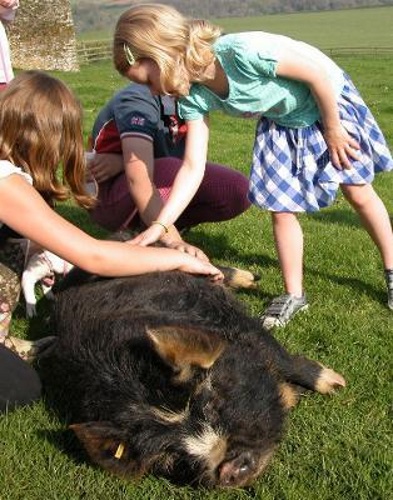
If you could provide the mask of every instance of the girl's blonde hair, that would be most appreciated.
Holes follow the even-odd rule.
[[[93,206],[95,200],[85,190],[85,181],[86,167],[83,144],[82,121],[82,112],[80,104],[67,86],[59,80],[41,71],[27,71],[18,75],[0,94],[0,159],[9,161],[31,175],[34,186],[49,204],[69,198],[70,194],[74,197],[78,204],[86,208]],[[62,166],[62,175],[59,181],[58,166]]]
[[[206,21],[186,19],[175,9],[167,5],[159,4],[143,4],[134,6],[123,13],[117,23],[114,38],[114,64],[117,69],[124,77],[134,61],[145,58],[151,59],[159,66],[161,84],[164,92],[179,96],[188,94],[190,82],[205,81],[205,70],[214,60],[212,45],[221,33],[220,29]]]

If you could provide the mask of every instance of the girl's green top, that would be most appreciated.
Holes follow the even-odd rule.
[[[189,95],[179,99],[179,115],[186,120],[194,120],[199,119],[211,111],[220,110],[228,114],[247,118],[264,116],[283,126],[297,128],[309,126],[320,118],[318,106],[308,86],[300,81],[277,76],[276,71],[281,51],[288,47],[318,64],[332,85],[336,96],[340,94],[344,84],[344,73],[332,60],[316,48],[304,43],[279,35],[256,31],[226,35],[219,38],[213,46],[214,52],[228,79],[229,91],[227,98],[221,98],[205,86],[198,83],[192,83]]]

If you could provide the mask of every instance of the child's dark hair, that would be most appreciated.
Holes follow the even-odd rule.
[[[42,71],[27,71],[18,75],[0,94],[0,159],[9,161],[31,175],[33,180],[33,185],[49,204],[53,205],[55,201],[61,201],[73,196],[78,204],[86,208],[93,207],[95,200],[85,190],[85,182],[86,166],[84,154],[82,124],[82,112],[80,104],[69,88],[59,80]],[[62,166],[62,174],[59,174],[59,166]]]

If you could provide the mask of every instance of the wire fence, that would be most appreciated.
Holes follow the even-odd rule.
[[[83,65],[100,61],[105,60],[111,59],[112,55],[112,40],[108,39],[101,40],[77,41],[77,55],[79,64]]]
[[[338,48],[321,48],[322,51],[331,57],[342,55],[349,55],[351,54],[356,55],[376,55],[374,56],[387,55],[385,56],[393,55],[393,47],[342,47]]]
[[[112,40],[108,39],[98,40],[78,41],[77,46],[77,56],[80,65],[88,64],[112,58]],[[383,55],[388,56],[393,55],[393,47],[343,47],[339,48],[322,48],[323,52],[324,52],[331,57],[342,55],[373,55],[378,56]]]

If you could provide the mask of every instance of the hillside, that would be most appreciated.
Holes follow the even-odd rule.
[[[265,0],[261,1],[251,0],[163,0],[159,3],[171,4],[187,15],[194,17],[213,18],[230,17],[259,16],[264,14],[285,13],[305,11],[315,11],[334,10],[348,8],[373,7],[393,4],[393,0],[320,0],[316,2],[312,0]],[[111,30],[121,12],[134,3],[141,3],[140,0],[71,0],[71,4],[77,33],[106,29]]]

